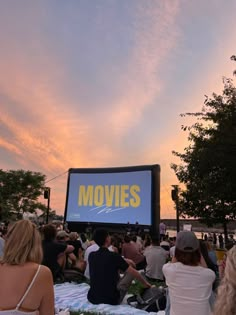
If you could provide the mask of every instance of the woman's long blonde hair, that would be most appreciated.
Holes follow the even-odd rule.
[[[20,220],[11,226],[7,234],[7,237],[4,248],[4,254],[1,263],[4,263],[12,265],[19,265],[23,264],[27,262],[34,262],[40,264],[42,261],[43,254],[42,253],[42,248],[41,237],[35,225],[31,221],[27,220]]]
[[[236,315],[236,260],[236,246],[234,246],[228,253],[226,262],[225,273],[220,285],[217,291],[217,298],[214,309],[214,315]]]

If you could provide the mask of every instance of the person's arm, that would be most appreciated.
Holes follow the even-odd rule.
[[[39,310],[39,314],[42,315],[54,315],[54,297],[53,280],[51,271],[46,267],[45,266],[41,266],[40,275],[41,273],[41,281],[43,289],[43,295],[40,303]]]
[[[122,254],[121,252],[123,258],[124,256],[125,258],[125,252],[124,245],[122,245]]]
[[[69,253],[68,256],[72,263],[72,265],[75,265],[76,263],[76,257],[73,252],[71,253]]]
[[[78,259],[80,260],[84,260],[83,253],[83,252],[82,248],[79,248],[78,251]]]
[[[136,265],[133,260],[125,258],[124,259],[129,265],[130,266],[134,268],[136,268]]]
[[[205,267],[203,268],[208,268],[205,260],[203,256],[201,254],[200,266]]]
[[[142,283],[145,288],[151,288],[152,286],[149,282],[148,283],[137,270],[130,266],[129,266],[127,270],[128,274],[129,273],[141,283]]]
[[[65,248],[65,253],[68,254],[73,252],[74,250],[74,246],[70,245],[67,245],[66,250]]]
[[[172,263],[176,263],[177,261],[176,257],[174,255],[171,260]]]

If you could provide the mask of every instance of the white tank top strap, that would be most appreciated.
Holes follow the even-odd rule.
[[[37,277],[41,267],[41,265],[39,265],[35,274],[32,280],[23,296],[17,305],[15,310],[19,310],[20,307],[24,301],[29,292],[35,281]]]

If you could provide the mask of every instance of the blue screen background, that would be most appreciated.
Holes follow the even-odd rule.
[[[77,173],[70,173],[66,221],[71,222],[84,222],[115,223],[127,224],[127,222],[134,224],[137,222],[143,225],[151,225],[151,171],[147,170],[147,171],[124,172],[118,173]],[[140,207],[135,208],[131,207],[127,207],[119,210],[112,206],[112,211],[98,213],[102,208],[94,209],[95,206],[92,207],[88,206],[78,206],[78,200],[79,186],[84,184],[85,186],[92,185],[94,186],[99,185],[140,185],[140,190],[139,195],[141,199]]]

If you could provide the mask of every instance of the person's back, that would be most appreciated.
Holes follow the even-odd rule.
[[[94,240],[100,248],[97,251],[90,253],[89,257],[90,277],[90,288],[87,297],[90,302],[94,304],[98,304],[102,303],[116,305],[120,303],[123,299],[128,289],[132,282],[133,278],[135,278],[141,282],[147,288],[152,286],[142,277],[138,271],[134,269],[118,254],[114,252],[109,251],[108,248],[110,245],[110,237],[107,231],[103,229],[96,229],[94,235]],[[120,279],[119,273],[121,270],[125,275]]]
[[[90,289],[88,293],[88,299],[91,303],[96,304],[103,303],[117,305],[120,301],[120,294],[117,286],[119,279],[119,270],[126,271],[129,266],[128,264],[119,254],[109,251],[108,248],[110,245],[110,238],[106,230],[101,229],[97,229],[94,233],[94,238],[95,244],[100,248],[97,250],[89,253],[88,262],[89,262],[90,280]]]
[[[122,253],[124,257],[129,259],[133,260],[136,264],[142,261],[143,259],[143,255],[139,252],[137,248],[134,244],[130,242],[131,243],[124,243],[122,247]]]
[[[21,220],[16,223],[10,228],[8,232],[4,249],[4,254],[0,264],[0,277],[1,281],[0,290],[0,314],[22,314],[35,315],[39,313],[41,315],[54,315],[54,297],[52,275],[48,268],[40,265],[42,258],[41,238],[35,226],[29,220]]]
[[[147,266],[146,267],[146,272],[145,274],[148,278],[158,280],[163,280],[163,274],[162,270],[163,266],[166,262],[167,257],[167,253],[164,249],[159,246],[159,240],[153,238],[152,240],[152,244],[150,247],[146,248],[144,252],[144,256],[146,257]]]
[[[212,285],[215,279],[215,275],[213,271],[207,268],[200,266],[201,259],[200,246],[198,241],[194,233],[189,231],[183,231],[178,233],[176,243],[175,256],[172,261],[172,263],[165,264],[163,267],[163,273],[166,279],[166,283],[168,286],[170,301],[170,315],[209,315],[211,314],[209,299],[212,292]]]
[[[65,241],[60,242],[55,240],[57,234],[61,235],[65,234],[65,231],[58,231],[57,233],[56,227],[51,224],[49,224],[44,226],[43,231],[43,238],[44,238],[42,242],[43,252],[43,259],[42,264],[48,267],[51,271],[52,272],[54,281],[61,277],[64,268],[66,264],[66,255],[72,253],[74,249],[74,247],[65,243]]]
[[[13,314],[14,309],[14,314],[20,314],[35,315],[39,313],[35,310],[40,310],[40,314],[52,314],[43,305],[45,302],[45,306],[51,298],[53,303],[53,297],[51,293],[48,289],[48,285],[51,284],[52,286],[52,277],[50,272],[48,268],[44,266],[40,266],[34,263],[28,263],[22,266],[11,266],[3,264],[0,264],[0,277],[1,281],[0,292],[0,314]],[[29,291],[19,307],[18,311],[16,310],[18,303],[19,303],[29,287],[34,277],[35,278]]]
[[[207,268],[199,266],[188,266],[178,262],[174,263],[169,263],[163,266],[163,270],[166,280],[166,284],[168,285],[171,304],[171,315],[210,315],[210,307],[209,300],[212,290],[212,284],[215,279],[215,275],[213,271]]]
[[[145,258],[139,251],[136,246],[132,243],[131,242],[128,236],[125,236],[124,241],[125,239],[125,241],[122,247],[122,255],[126,258],[131,259],[136,265],[141,263],[144,262]]]
[[[51,241],[43,240],[42,244],[43,248],[44,255],[42,264],[48,267],[51,271],[53,275],[54,280],[55,280],[61,269],[61,268],[58,262],[58,255],[65,252],[67,246],[64,244],[59,243],[55,241]]]
[[[97,304],[102,303],[118,305],[120,299],[119,292],[117,288],[117,284],[119,280],[118,267],[120,267],[124,272],[128,267],[128,265],[117,253],[111,252],[106,248],[100,248],[98,251],[90,253],[89,259],[90,271],[90,280],[91,288],[88,294],[88,298],[92,303]]]

